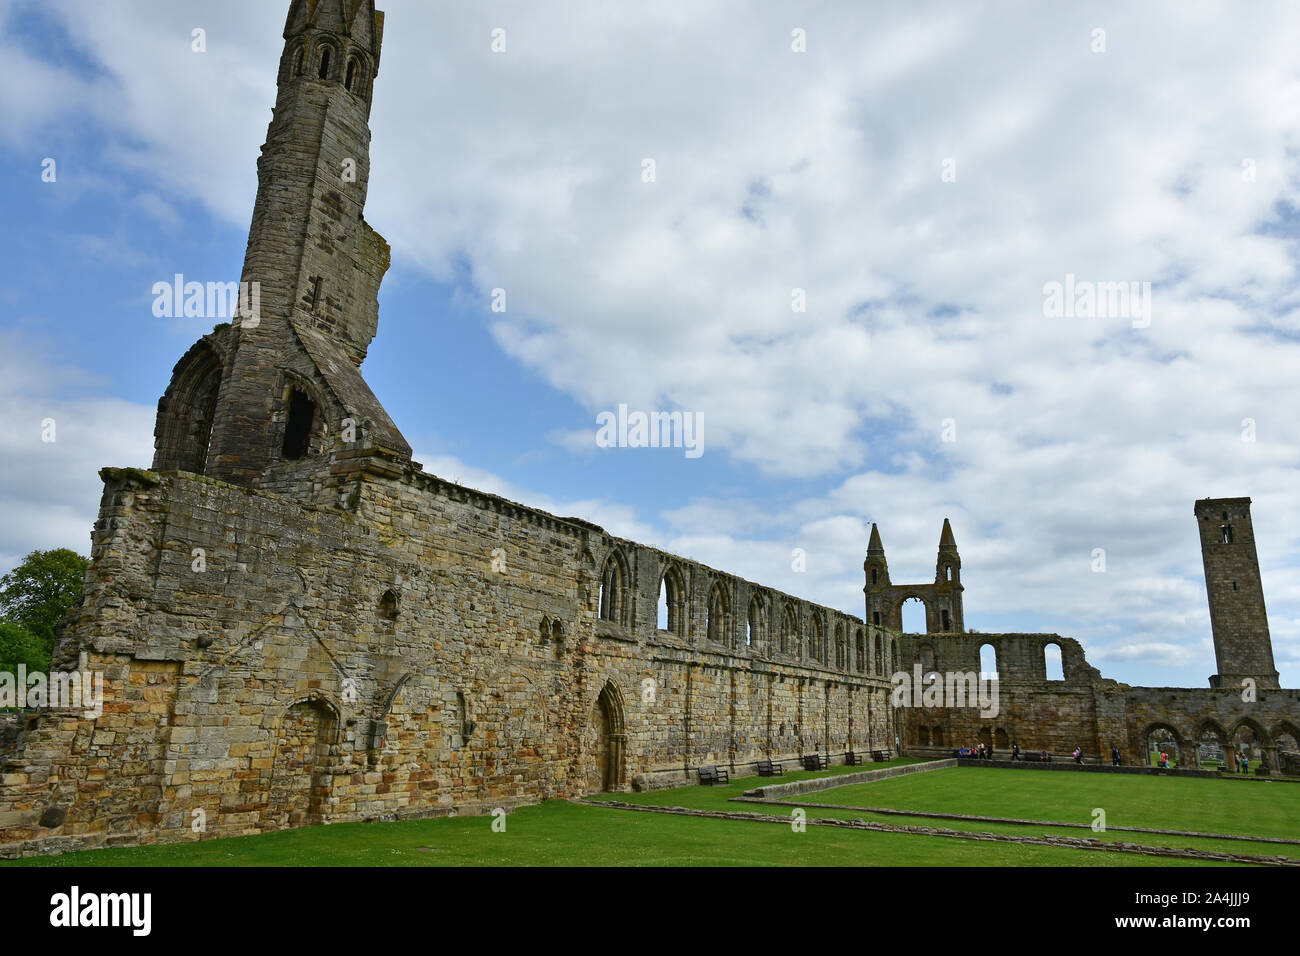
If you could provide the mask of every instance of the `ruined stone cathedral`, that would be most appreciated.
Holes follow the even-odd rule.
[[[682,785],[710,763],[744,776],[761,760],[879,758],[903,746],[942,749],[960,738],[1102,753],[1117,744],[1136,754],[1155,725],[1191,740],[1209,726],[1228,738],[1245,721],[1265,745],[1297,731],[1297,692],[1277,690],[1246,498],[1198,502],[1221,681],[1208,691],[1134,689],[1101,678],[1075,641],[1051,635],[977,635],[966,632],[957,539],[943,522],[933,583],[893,584],[879,531],[873,526],[864,566],[865,615],[862,619],[615,536],[579,518],[556,516],[426,474],[360,372],[378,321],[378,294],[390,248],[363,217],[369,174],[370,110],[380,64],[384,17],[369,0],[292,0],[273,115],[258,164],[258,185],[242,278],[260,289],[260,303],[198,340],[179,361],[158,407],[152,468],[107,468],[84,595],[66,622],[55,665],[104,673],[104,712],[93,719],[71,709],[28,712],[0,741],[0,855],[235,835],[316,823],[478,812],[597,791]],[[996,647],[1004,705],[992,722],[965,708],[895,710],[889,675],[904,669],[978,668],[981,645]],[[926,635],[901,634],[901,605],[911,598],[926,604]],[[1042,659],[1047,644],[1061,647],[1064,677],[1049,682]],[[1242,704],[1236,685],[1242,677],[1258,680],[1259,702]],[[659,626],[659,595],[667,602],[667,628]]]

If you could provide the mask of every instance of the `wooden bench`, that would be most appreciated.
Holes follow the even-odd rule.
[[[846,757],[845,764],[851,766],[862,766],[866,761],[866,755],[857,753],[852,751],[846,752]]]
[[[812,771],[827,769],[828,765],[827,759],[818,753],[813,755],[805,755],[802,759],[804,769]]]
[[[885,762],[890,759],[890,752],[888,751],[873,750],[871,753],[871,758],[873,762]]]
[[[720,769],[716,766],[702,766],[698,768],[699,782],[702,785],[713,785],[719,783],[729,783],[729,772],[724,769]]]
[[[764,777],[769,777],[777,775],[783,775],[783,765],[769,760],[762,760],[757,762],[757,771],[759,776]]]

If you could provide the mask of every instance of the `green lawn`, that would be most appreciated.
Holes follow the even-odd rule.
[[[851,785],[792,798],[810,804],[825,803],[1091,824],[1095,807],[1105,810],[1107,826],[1135,826],[1300,840],[1300,784],[1042,771],[1015,771],[975,768],[953,768],[859,785]],[[1048,832],[1112,840],[1265,855],[1300,856],[1300,846],[1153,835],[1111,830],[1101,834],[1072,828],[1052,828],[866,814],[850,811],[833,811],[833,816],[855,816],[902,824],[922,824],[997,832],[1032,833]]]
[[[938,837],[843,830],[812,826],[800,833],[782,824],[704,819],[627,811],[565,801],[552,801],[509,814],[505,833],[493,832],[491,817],[465,817],[395,823],[339,824],[247,837],[148,847],[97,850],[0,864],[22,866],[422,866],[462,865],[827,866],[1102,866],[1203,865],[1191,860],[1162,859],[1121,853],[977,842]],[[812,818],[816,800],[931,809],[965,807],[959,811],[1012,815],[1074,819],[1078,807],[1105,806],[1121,817],[1140,810],[1145,824],[1166,816],[1155,809],[1170,793],[1125,788],[1132,783],[1219,785],[1230,800],[1254,800],[1237,790],[1283,791],[1300,797],[1300,785],[1233,785],[1215,781],[1178,781],[1089,774],[1003,771],[960,768],[803,795]],[[790,814],[791,808],[729,803],[728,799],[757,784],[751,776],[724,787],[691,786],[642,794],[612,794],[604,798],[647,804]],[[1051,812],[1013,813],[1027,788],[1045,785],[1064,789],[1038,791]],[[883,821],[994,831],[998,826],[882,817]],[[1257,844],[1230,844],[1227,848],[1246,853],[1278,853],[1276,848],[1259,849]],[[815,815],[871,818],[862,812],[825,810]],[[786,779],[842,774],[845,767],[821,774],[791,773]],[[1295,816],[1294,803],[1276,817]],[[1069,835],[1091,837],[1092,831],[1067,831]],[[1143,839],[1132,834],[1119,837],[1136,843]],[[1204,794],[1194,792],[1189,800],[1206,800]]]

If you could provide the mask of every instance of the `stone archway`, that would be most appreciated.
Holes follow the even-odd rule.
[[[1282,721],[1274,726],[1270,731],[1277,756],[1277,763],[1276,768],[1279,772],[1290,775],[1300,774],[1300,728],[1288,721]]]
[[[911,592],[898,597],[892,611],[894,627],[901,632],[927,634],[933,632],[932,621],[932,614],[929,602],[922,594]],[[904,610],[913,600],[920,605],[918,612],[922,622],[920,629],[916,631],[909,631],[904,622]],[[914,609],[909,608],[907,613],[912,614]]]
[[[338,725],[337,715],[328,703],[319,698],[310,698],[293,703],[276,723],[267,820],[280,829],[321,823],[330,787],[329,765],[331,752]]]
[[[590,760],[588,765],[587,792],[592,793],[618,791],[623,789],[625,776],[624,763],[625,729],[621,694],[612,682],[607,682],[593,704],[589,724],[589,750]]]
[[[1261,724],[1252,718],[1244,717],[1238,720],[1229,732],[1229,749],[1232,760],[1229,766],[1234,772],[1240,770],[1242,758],[1248,758],[1250,771],[1255,772],[1266,766],[1274,770],[1278,764],[1278,757],[1271,737]]]
[[[1232,766],[1227,756],[1230,752],[1228,732],[1216,721],[1208,719],[1201,723],[1189,748],[1189,757],[1195,754],[1195,766],[1200,769],[1215,769]]]
[[[1158,766],[1158,754],[1169,753],[1170,768],[1185,766],[1184,757],[1186,749],[1182,736],[1172,725],[1165,723],[1153,723],[1146,728],[1142,735],[1142,766]]]

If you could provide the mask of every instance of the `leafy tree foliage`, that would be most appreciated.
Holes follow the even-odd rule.
[[[10,658],[32,665],[26,656],[35,648],[39,653],[40,669],[47,668],[62,617],[79,597],[90,560],[68,549],[54,549],[47,551],[34,551],[14,570],[0,578],[0,622],[6,627],[0,634],[0,665]]]

